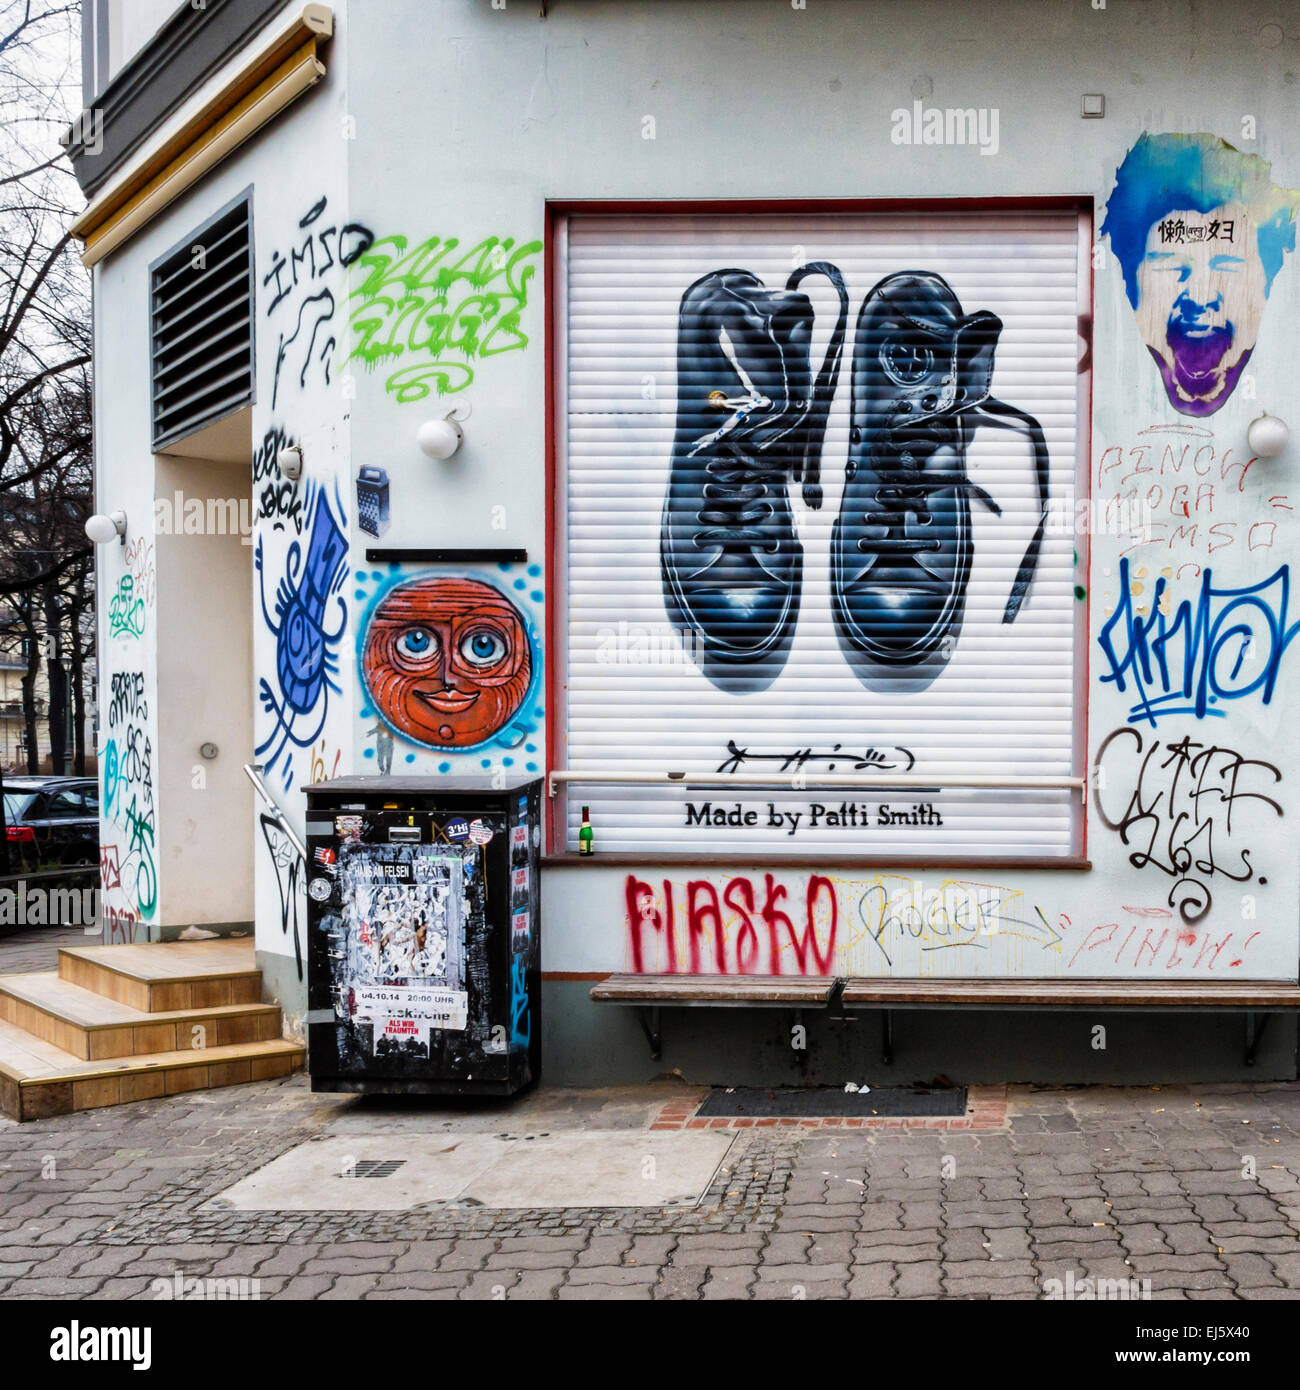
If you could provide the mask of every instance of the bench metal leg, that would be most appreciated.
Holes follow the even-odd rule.
[[[637,1010],[639,1022],[649,1045],[652,1059],[659,1060],[662,1052],[661,1013],[659,1006],[648,1007]]]
[[[1256,1063],[1257,1050],[1271,1016],[1269,1013],[1258,1014],[1248,1011],[1245,1016],[1246,1020],[1246,1034],[1245,1065],[1252,1066]]]
[[[843,994],[847,981],[843,978],[836,978],[833,983],[831,991],[826,1003],[827,1016],[830,1021],[841,1024],[849,1024],[857,1021],[846,1009],[843,1003]]]
[[[887,1009],[882,1012],[882,1056],[884,1064],[891,1065],[893,1058],[893,1012]]]

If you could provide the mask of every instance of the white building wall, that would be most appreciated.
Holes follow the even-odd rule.
[[[303,609],[296,596],[310,546],[313,506],[346,528],[349,514],[339,501],[346,478],[348,402],[326,383],[332,330],[321,324],[337,274],[319,248],[322,232],[347,222],[342,41],[329,47],[328,75],[313,92],[95,268],[97,505],[102,511],[123,507],[129,516],[128,544],[99,550],[101,692],[111,705],[114,689],[127,693],[137,711],[139,733],[122,723],[130,711],[105,705],[101,733],[106,811],[104,816],[106,939],[158,938],[196,922],[229,921],[230,913],[169,912],[169,903],[190,903],[197,878],[220,867],[226,837],[241,840],[228,868],[245,876],[254,865],[258,949],[283,962],[287,981],[299,980],[304,912],[302,877],[277,830],[265,828],[241,764],[262,761],[272,791],[302,832],[301,788],[323,769],[336,770],[349,723],[351,691],[333,641],[314,653],[297,644]],[[221,651],[205,649],[179,603],[169,605],[169,622],[160,627],[155,575],[156,525],[170,526],[180,466],[168,458],[156,472],[162,507],[155,517],[155,467],[149,435],[149,266],[249,187],[252,191],[257,290],[256,397],[249,416],[247,458],[242,467],[231,462],[229,430],[221,440],[222,471],[241,510],[254,567],[250,607],[246,588],[229,616],[253,647],[257,678],[247,696],[252,728],[246,746],[222,746],[210,773],[224,789],[220,797],[197,798],[190,784],[198,757],[168,771],[171,805],[159,787],[157,698],[159,664],[197,679]],[[132,565],[138,568],[135,591],[149,595],[141,636],[112,636],[106,602]],[[301,442],[306,462],[302,481],[284,488],[274,461],[276,438]],[[173,893],[168,897],[168,865],[159,861],[160,823],[171,811],[188,827],[173,838]],[[337,582],[317,620],[336,630],[344,621]],[[189,559],[202,571],[202,538],[168,535],[177,556],[196,538]],[[126,767],[121,743],[129,736],[149,757]],[[220,574],[211,574],[207,594],[197,574],[199,595],[220,606]],[[129,809],[132,800],[153,810],[143,830]],[[292,699],[285,700],[279,665],[296,680]],[[276,267],[283,259],[282,297],[276,299]],[[135,774],[118,787],[113,767]],[[209,857],[206,869],[187,862],[197,853]],[[206,495],[206,482],[195,478],[191,494]],[[168,453],[186,453],[184,440]]]
[[[1290,6],[1279,2],[1241,14],[1166,0],[1141,7],[960,6],[929,2],[685,5],[595,3],[555,7],[543,22],[530,5],[418,5],[412,0],[372,11],[352,35],[350,93],[360,132],[350,151],[353,210],[381,235],[458,237],[464,249],[488,237],[541,241],[547,199],[772,199],[1092,196],[1100,224],[1122,160],[1143,132],[1209,133],[1271,161],[1276,184],[1300,185],[1285,43]],[[1285,696],[1297,677],[1283,655],[1270,704],[1256,691],[1195,716],[1172,716],[1108,746],[1104,807],[1111,821],[1129,820],[1128,843],[1089,806],[1087,871],[858,869],[826,863],[840,912],[833,972],[1147,976],[1295,976],[1297,868],[1288,825],[1297,743]],[[1133,693],[1118,693],[1096,638],[1120,601],[1119,563],[1126,550],[1137,611],[1164,575],[1168,599],[1196,604],[1201,573],[1233,590],[1278,573],[1294,552],[1287,462],[1246,462],[1246,427],[1261,408],[1294,413],[1300,272],[1289,255],[1271,289],[1248,375],[1218,412],[1200,420],[1173,409],[1140,336],[1111,244],[1098,236],[1093,334],[1093,497],[1104,504],[1129,495],[1134,467],[1152,470],[1153,537],[1097,536],[1077,578],[1090,606],[1089,770],[1111,731],[1128,726]],[[411,446],[415,426],[436,411],[433,398],[405,403],[387,362],[360,374],[354,422],[355,461],[383,460],[394,475],[394,544],[518,544],[545,556],[546,317],[540,255],[519,324],[528,345],[471,363],[473,383],[447,399],[472,403],[466,446],[452,466],[427,465]],[[555,866],[545,872],[544,970],[594,973],[633,965],[627,889],[633,879],[653,885],[658,911],[671,881],[682,960],[687,882],[749,880],[762,904],[765,875],[773,871],[801,931],[810,871],[758,862],[726,868]],[[1230,750],[1216,757],[1214,778],[1242,769],[1240,788],[1278,800],[1280,815],[1260,801],[1236,802],[1233,832],[1211,795],[1194,808],[1146,756],[1155,740],[1163,762],[1182,737]],[[914,105],[983,110],[997,148],[895,143]],[[440,755],[397,745],[418,770],[475,770],[477,755]],[[1271,626],[1291,623],[1278,581],[1258,618],[1263,663]],[[1083,94],[1105,94],[1105,119],[1081,119]],[[1175,492],[1195,471],[1215,485],[1211,496]],[[646,969],[666,968],[662,932],[646,945]],[[826,943],[826,894],[821,894],[817,929]],[[1177,864],[1212,858],[1211,872]],[[882,901],[906,905],[865,918]],[[733,938],[741,917],[724,913]]]
[[[1276,185],[1300,185],[1284,0],[1241,13],[1170,0],[1134,7],[963,6],[931,0],[815,0],[805,10],[754,0],[725,4],[585,3],[553,7],[392,0],[337,15],[326,81],[97,270],[99,504],[147,517],[147,264],[244,187],[253,185],[259,293],[254,449],[301,441],[308,476],[259,516],[253,626],[259,685],[255,733],[273,790],[301,826],[301,787],[325,775],[377,770],[384,752],[359,669],[369,613],[398,576],[364,561],[365,547],[526,547],[524,567],[466,572],[517,602],[543,679],[516,741],[463,752],[394,740],[393,773],[544,772],[552,594],[547,589],[545,206],[548,200],[858,199],[1092,197],[1100,225],[1122,161],[1142,135],[1206,133],[1271,161]],[[1101,808],[1087,814],[1089,870],[796,868],[757,862],[720,867],[564,865],[544,871],[544,970],[587,974],[632,967],[637,943],[628,900],[650,884],[658,911],[672,895],[681,934],[688,882],[748,880],[760,898],[770,873],[797,925],[815,873],[818,943],[828,944],[827,891],[838,906],[833,973],[1242,978],[1295,977],[1297,869],[1290,826],[1298,734],[1284,713],[1295,678],[1283,586],[1295,544],[1288,457],[1247,467],[1246,427],[1261,408],[1296,415],[1298,267],[1286,254],[1262,308],[1257,345],[1227,403],[1204,418],[1174,408],[1144,343],[1110,239],[1095,237],[1091,494],[1104,505],[1144,487],[1157,529],[1082,544],[1078,586],[1089,607],[1088,769],[1106,747]],[[1242,643],[1218,649],[1225,699],[1140,728],[1096,638],[1121,604],[1120,560],[1128,559],[1132,606],[1140,614],[1162,577],[1170,602],[1196,604],[1205,572],[1224,591],[1279,578],[1252,610],[1255,658],[1277,678],[1271,701],[1229,673]],[[315,517],[334,518],[352,545],[343,579],[313,611],[326,681],[306,711],[285,702],[277,586],[301,578]],[[423,344],[413,311],[438,312],[429,268],[446,237],[504,258],[486,269],[498,310],[519,316],[495,353]],[[258,853],[257,943],[296,991],[302,882],[272,843]],[[141,733],[155,739],[156,632],[127,643],[102,633],[104,736],[114,737],[113,679],[139,673]],[[1160,772],[1181,739],[1221,750],[1215,772],[1270,803],[1191,801]],[[934,108],[975,108],[996,122],[996,147],[898,142],[899,117]],[[355,474],[363,465],[387,470],[393,522],[379,543],[354,529]],[[447,464],[429,462],[414,445],[418,425],[464,403],[472,407],[462,450]],[[329,228],[335,245],[375,243],[349,272],[300,260]],[[129,552],[101,550],[101,593],[115,585]],[[125,866],[132,857],[132,826],[117,818],[105,830]],[[661,969],[665,939],[651,925],[642,966]],[[400,315],[404,357],[375,354]],[[1105,119],[1080,119],[1083,94],[1106,94]],[[117,906],[145,915],[124,871]],[[1211,619],[1238,597],[1208,594]],[[1200,679],[1199,656],[1170,679]],[[453,276],[454,305],[477,288]],[[877,902],[909,906],[870,917]]]

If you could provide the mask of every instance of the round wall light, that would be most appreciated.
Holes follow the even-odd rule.
[[[106,544],[116,539],[125,544],[127,521],[126,513],[121,509],[109,513],[92,515],[86,522],[84,527],[86,536],[96,544]]]
[[[1260,457],[1269,458],[1278,456],[1286,449],[1289,442],[1289,429],[1285,422],[1278,418],[1265,413],[1251,423],[1248,430],[1248,442],[1251,453]]]
[[[294,444],[282,448],[277,455],[277,466],[284,477],[292,482],[301,478],[303,469],[303,456],[301,446]]]
[[[463,440],[463,432],[459,423],[449,415],[444,418],[426,421],[419,428],[417,435],[417,445],[428,458],[439,460],[449,459],[458,451]]]

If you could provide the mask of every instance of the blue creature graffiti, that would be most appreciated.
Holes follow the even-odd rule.
[[[1262,704],[1271,702],[1285,652],[1300,629],[1300,621],[1288,626],[1289,566],[1281,565],[1270,577],[1255,584],[1238,587],[1215,587],[1211,569],[1203,572],[1198,596],[1173,604],[1166,596],[1166,579],[1157,580],[1148,617],[1136,611],[1127,558],[1120,563],[1120,602],[1097,636],[1110,668],[1100,679],[1127,694],[1131,684],[1135,699],[1127,718],[1154,726],[1159,718],[1180,714],[1225,717],[1227,711],[1213,706],[1259,693]]]
[[[262,537],[258,541],[256,556],[263,619],[276,640],[276,692],[265,677],[258,683],[262,708],[274,717],[274,728],[255,750],[269,772],[279,766],[286,791],[293,785],[292,747],[307,748],[320,736],[326,720],[330,692],[340,695],[338,646],[347,624],[347,605],[340,592],[346,576],[347,543],[340,520],[344,513],[335,487],[336,511],[323,491],[313,489],[305,504],[308,538],[305,554],[301,542],[294,540],[287,553],[284,573],[276,587],[274,616],[268,611]],[[332,611],[336,611],[336,622],[326,626]]]

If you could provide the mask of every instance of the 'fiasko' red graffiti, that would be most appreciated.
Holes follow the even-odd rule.
[[[647,957],[659,957],[656,938],[662,936],[667,973],[701,974],[784,974],[824,975],[831,973],[840,913],[833,881],[815,874],[809,877],[804,897],[802,930],[782,907],[790,892],[768,872],[760,890],[744,875],[729,879],[721,891],[709,880],[689,880],[682,900],[680,886],[664,879],[661,894],[650,884],[628,874],[625,889],[632,969],[636,973],[655,973],[654,963],[647,966]],[[795,966],[793,971],[783,970],[783,958]],[[678,942],[678,920],[683,924],[683,940]]]

